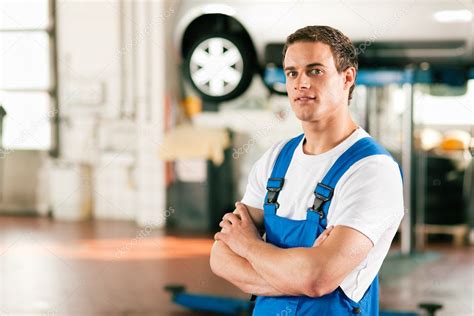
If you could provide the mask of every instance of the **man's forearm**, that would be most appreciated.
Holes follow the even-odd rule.
[[[308,281],[314,280],[314,274],[318,273],[313,269],[318,266],[311,257],[307,256],[308,249],[304,248],[296,248],[282,249],[270,244],[263,242],[256,242],[253,246],[247,253],[246,258],[258,275],[269,281],[270,285],[282,292],[287,293],[287,295],[301,295],[316,296],[312,292],[312,286]]]
[[[236,254],[222,241],[216,241],[213,246],[211,252],[210,264],[213,272],[217,275],[225,279],[238,287],[245,292],[251,294],[266,296],[280,296],[284,294],[277,290],[256,272],[250,263],[246,259],[241,257]]]

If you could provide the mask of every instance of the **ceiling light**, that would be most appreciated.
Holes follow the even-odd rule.
[[[468,10],[442,10],[444,11],[439,11],[435,12],[433,16],[436,21],[442,23],[447,23],[466,22],[470,22],[472,19],[472,12]]]

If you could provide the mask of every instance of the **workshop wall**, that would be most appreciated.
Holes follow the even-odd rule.
[[[45,164],[40,174],[41,190],[45,191],[44,186],[51,188],[58,186],[53,181],[62,181],[62,186],[71,186],[71,182],[58,176],[51,178],[51,172],[58,168],[64,171],[68,169],[85,170],[76,166],[90,166],[92,173],[76,175],[87,199],[92,199],[91,210],[84,213],[84,204],[77,206],[84,218],[89,213],[95,218],[134,220],[141,225],[163,225],[165,208],[163,163],[159,160],[157,154],[165,127],[164,122],[165,106],[170,107],[174,100],[170,97],[177,86],[169,75],[175,72],[166,36],[174,10],[171,1],[159,2],[106,1],[96,2],[61,1],[57,4],[59,77],[60,157]],[[41,214],[52,210],[55,217],[61,218],[61,205],[53,205],[56,193],[46,189],[49,193],[49,202],[38,201]]]

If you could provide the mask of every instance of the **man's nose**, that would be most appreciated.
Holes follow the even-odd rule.
[[[304,75],[303,75],[299,77],[295,85],[295,90],[306,89],[308,89],[310,86],[310,82],[308,77]]]

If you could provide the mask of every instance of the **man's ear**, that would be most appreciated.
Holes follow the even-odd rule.
[[[348,89],[355,84],[356,74],[357,71],[356,71],[355,67],[348,67],[347,69],[343,71],[345,89]]]

